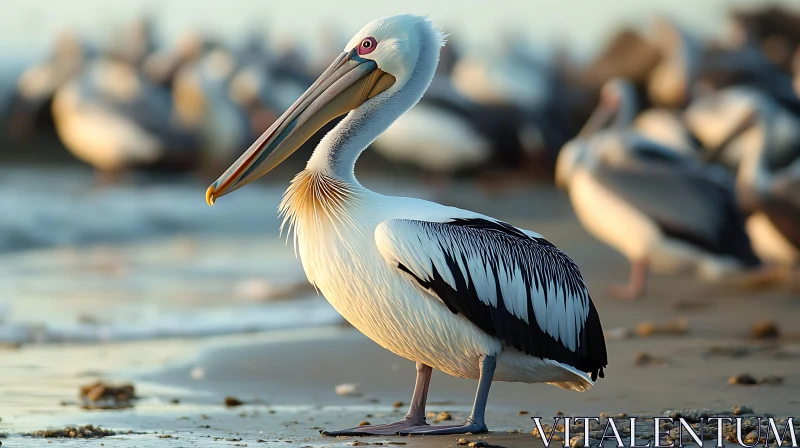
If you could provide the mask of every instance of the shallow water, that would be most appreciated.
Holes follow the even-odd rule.
[[[32,343],[112,341],[175,337],[193,337],[333,324],[340,321],[338,314],[308,285],[299,263],[283,241],[274,236],[267,238],[221,238],[204,241],[172,238],[150,243],[82,248],[50,249],[6,254],[0,258],[0,341],[13,344]]]

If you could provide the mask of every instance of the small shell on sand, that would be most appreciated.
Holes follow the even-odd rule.
[[[471,442],[467,445],[470,447],[480,448],[484,448],[490,446],[484,441],[474,441],[476,442]]]
[[[685,335],[688,331],[688,320],[681,318],[677,318],[662,322],[643,322],[637,325],[635,332],[639,337],[649,337],[655,335]]]
[[[229,407],[233,407],[240,406],[244,404],[242,401],[237,398],[231,396],[227,396],[226,398],[225,396],[224,402],[225,406]]]
[[[346,383],[335,386],[335,394],[342,396],[356,396],[360,395],[359,388],[357,384],[347,383]]]
[[[516,414],[521,415],[525,415],[529,414],[529,411],[523,410],[521,410]]]
[[[359,427],[363,426],[367,426],[371,425],[371,423],[367,421],[360,421],[358,425]]]
[[[751,414],[753,413],[753,409],[747,406],[739,405],[733,407],[733,414],[739,416],[737,415]]]
[[[465,438],[458,438],[457,440],[457,444],[460,445],[466,445],[469,443],[467,439]]]
[[[399,408],[404,406],[404,403],[401,401],[395,401],[392,406],[396,408]]]

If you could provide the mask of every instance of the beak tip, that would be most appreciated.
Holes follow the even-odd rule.
[[[216,198],[214,196],[216,184],[212,184],[207,190],[205,195],[207,204],[210,206],[214,206]]]

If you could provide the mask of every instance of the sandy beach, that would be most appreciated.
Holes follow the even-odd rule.
[[[320,311],[324,317],[315,328],[243,328],[217,322],[217,335],[168,333],[156,338],[146,337],[107,341],[102,340],[12,344],[0,348],[0,422],[3,446],[41,446],[49,442],[65,446],[311,446],[351,446],[356,438],[321,438],[319,430],[393,421],[404,414],[414,381],[413,363],[390,354],[332,315]],[[660,416],[666,411],[686,408],[730,411],[735,405],[746,405],[759,415],[794,416],[800,408],[800,332],[795,325],[800,318],[799,294],[786,284],[762,289],[743,289],[738,283],[708,284],[689,277],[655,276],[646,299],[633,303],[611,299],[604,291],[609,284],[626,280],[627,266],[623,258],[590,238],[579,226],[562,194],[547,187],[519,187],[498,199],[468,185],[445,194],[444,202],[477,210],[542,233],[574,258],[584,271],[608,337],[609,363],[605,377],[586,393],[575,393],[544,385],[494,383],[486,416],[491,434],[465,437],[470,441],[484,440],[491,445],[515,447],[539,446],[530,416],[553,417],[558,411],[575,416],[617,415]],[[127,268],[92,276],[147,279],[147,270],[162,270],[173,280],[167,290],[155,285],[149,300],[158,304],[158,294],[197,294],[176,312],[255,299],[224,294],[260,270],[285,279],[299,267],[290,247],[274,243],[278,237],[267,234],[226,239],[185,236],[171,245],[161,242],[123,246],[103,245],[103,253]],[[449,413],[456,422],[468,416],[476,383],[434,372],[427,411]],[[78,387],[96,380],[134,383],[138,398],[130,409],[85,411],[77,405]],[[94,440],[38,439],[24,435],[36,430],[90,424],[115,431],[118,435]],[[2,262],[36,272],[48,269],[40,260],[71,259],[60,248],[4,255]],[[359,439],[359,443],[397,443],[412,447],[456,446],[459,436],[377,437]],[[269,302],[269,306],[327,307],[323,299],[306,290],[290,301]],[[750,326],[763,319],[774,321],[781,334],[778,339],[752,340]],[[745,372],[756,378],[778,376],[781,384],[731,385],[728,378]],[[647,336],[647,321],[656,327],[673,322],[673,331]],[[356,396],[337,396],[336,385],[357,384]],[[61,283],[63,294],[80,290],[82,284]],[[230,395],[245,404],[229,408],[223,404]],[[158,254],[158,249],[173,255],[141,259],[146,253]],[[82,261],[97,248],[76,250]],[[84,308],[97,311],[98,302],[88,300]],[[34,302],[46,315],[47,301]],[[191,266],[205,265],[201,276]],[[248,265],[247,275],[234,275]],[[60,312],[77,309],[63,305]],[[256,269],[259,258],[267,263]]]

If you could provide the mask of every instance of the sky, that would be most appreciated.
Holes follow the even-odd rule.
[[[232,40],[248,29],[261,26],[272,35],[279,35],[283,39],[296,39],[306,45],[313,45],[321,26],[333,22],[348,36],[374,18],[401,13],[429,14],[442,28],[470,44],[491,43],[500,28],[521,30],[535,45],[545,47],[564,39],[581,54],[596,50],[620,24],[644,24],[658,13],[665,13],[704,35],[723,33],[725,25],[724,11],[731,5],[751,5],[767,2],[763,0],[428,0],[322,0],[124,0],[120,1],[96,0],[2,0],[2,14],[0,18],[0,61],[40,58],[46,53],[59,30],[71,28],[94,40],[102,40],[118,26],[143,13],[148,13],[156,19],[160,36],[168,43],[188,29],[205,29],[224,39]],[[785,0],[779,2],[800,7],[800,0]]]

